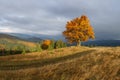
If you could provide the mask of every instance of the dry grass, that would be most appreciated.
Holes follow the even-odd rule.
[[[29,47],[36,47],[36,43],[25,41],[16,39],[12,39],[2,38],[0,39],[3,40],[10,42],[8,43],[13,43],[22,44]]]
[[[68,47],[70,48],[65,48],[57,49],[49,51],[45,51],[39,52],[29,53],[21,55],[21,54],[14,55],[4,56],[0,56],[0,61],[23,61],[28,60],[26,61],[31,60],[37,60],[42,59],[53,58],[65,56],[72,54],[76,54],[74,53],[85,51],[89,49],[90,48],[84,47],[81,48],[77,47]]]
[[[17,42],[26,46],[33,47],[37,46],[36,45],[36,44],[31,42],[23,41],[19,41]]]
[[[44,51],[40,53],[36,52],[37,53],[33,53],[22,55],[4,56],[0,57],[0,80],[120,80],[120,47],[96,47],[92,48],[84,47],[71,47],[67,48],[64,48],[58,49],[51,51]]]

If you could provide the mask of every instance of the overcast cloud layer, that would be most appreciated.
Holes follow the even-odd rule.
[[[0,32],[7,32],[26,33],[35,33],[51,35],[61,35],[61,34],[65,29],[66,22],[74,18],[81,16],[82,14],[86,14],[89,18],[96,34],[96,39],[120,39],[120,0],[0,0]]]

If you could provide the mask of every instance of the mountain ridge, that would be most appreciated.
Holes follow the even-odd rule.
[[[7,36],[5,37],[9,38],[16,39],[27,41],[34,42],[38,42],[45,39],[52,39],[56,40],[60,39],[66,42],[67,42],[64,38],[63,36],[52,36],[46,35],[34,34],[30,35],[32,34],[28,34],[14,33],[0,33],[0,38],[3,37]],[[82,45],[87,46],[120,46],[120,40],[114,40],[110,39],[112,40],[90,40],[86,42],[82,42]],[[71,44],[74,45],[76,44]]]

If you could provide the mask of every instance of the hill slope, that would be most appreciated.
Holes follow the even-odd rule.
[[[19,38],[29,41],[34,42],[38,42],[42,40],[39,36],[34,35],[30,34],[26,34],[16,33],[9,33],[9,35],[18,37]]]
[[[20,39],[17,37],[6,34],[0,33],[0,39],[6,38],[7,39]]]
[[[19,80],[120,80],[120,47],[96,47],[92,48],[84,47],[68,47],[70,48],[55,49],[57,50],[49,51],[44,51],[40,53],[39,52],[23,55],[5,56],[6,57],[2,56],[0,58],[0,76],[1,80],[7,80],[5,79],[14,80],[12,79]]]
[[[4,34],[0,33],[0,49],[1,47],[8,48],[12,48],[10,49],[17,47],[15,46],[20,46],[31,47],[35,47],[37,45],[35,43],[24,40],[17,37],[6,34]]]

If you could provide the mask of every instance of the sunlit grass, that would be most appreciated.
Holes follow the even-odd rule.
[[[36,44],[31,42],[23,41],[19,41],[17,42],[26,46],[32,47],[36,47]]]
[[[39,53],[39,52],[24,54],[26,55],[20,55],[2,56],[0,58],[0,80],[120,80],[120,47],[95,47],[91,48],[85,47],[68,47],[70,48],[65,48],[57,49],[49,51],[43,51]]]

